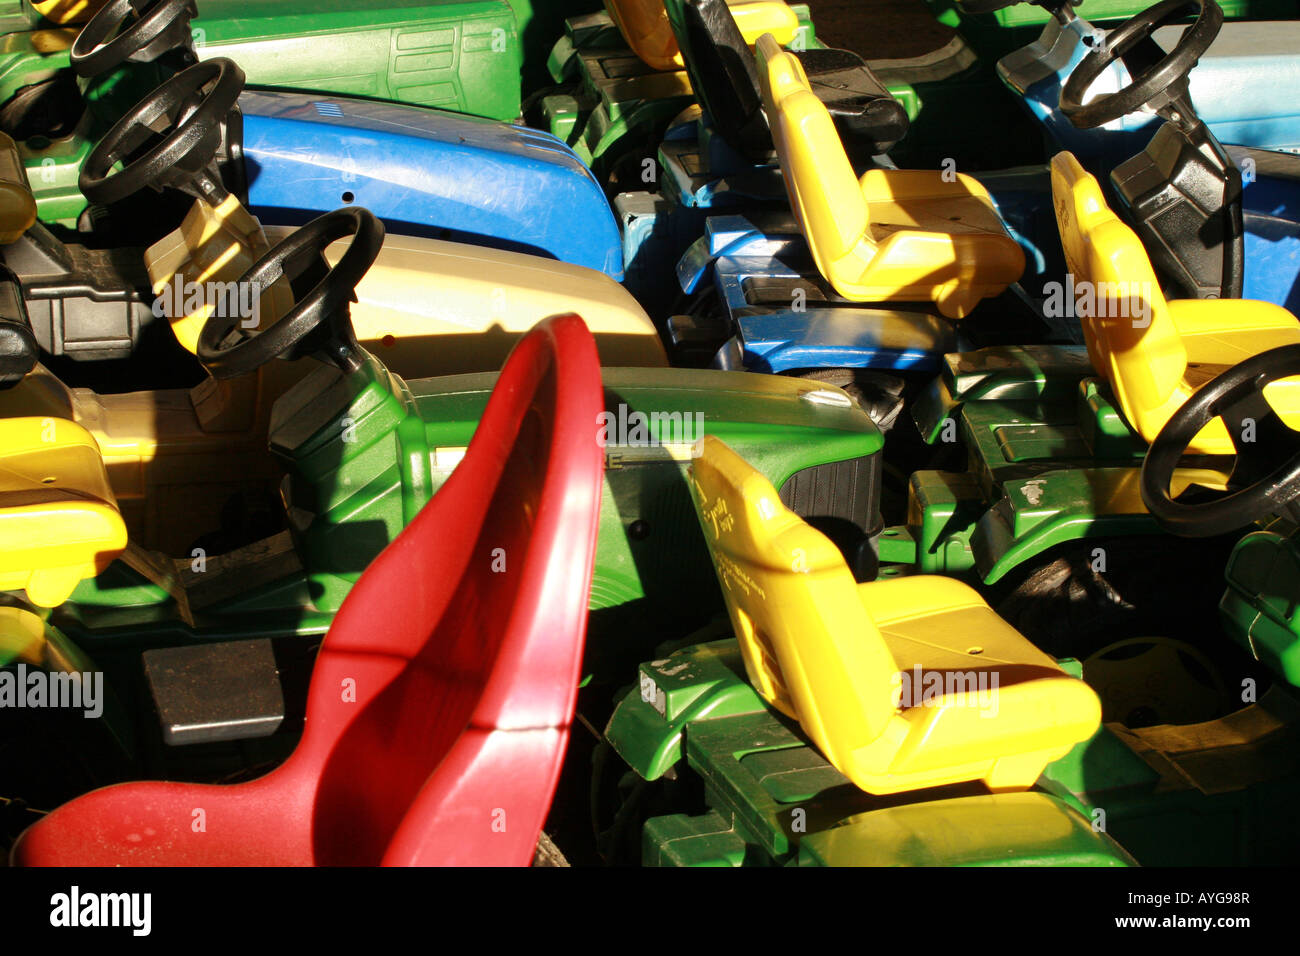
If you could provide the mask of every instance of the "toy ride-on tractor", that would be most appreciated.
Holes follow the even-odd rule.
[[[876,582],[855,584],[833,546],[781,506],[769,484],[723,444],[710,438],[691,475],[699,513],[731,620],[662,647],[615,708],[593,773],[594,822],[607,858],[657,865],[1129,865],[1243,864],[1284,861],[1300,836],[1289,810],[1300,782],[1300,761],[1292,756],[1300,729],[1300,705],[1292,686],[1246,666],[1234,704],[1206,658],[1184,642],[1153,637],[1118,642],[1084,659],[1053,659],[992,611],[975,589],[952,579],[925,574],[886,574]],[[1232,370],[1204,400],[1186,404],[1151,450],[1145,485],[1167,502],[1178,452],[1218,412],[1235,427],[1240,411],[1260,413],[1261,435],[1285,426],[1259,409],[1259,386],[1298,369],[1296,345],[1261,354]],[[1255,647],[1254,620],[1273,649],[1295,647],[1295,633],[1270,595],[1296,575],[1295,549],[1275,532],[1256,531],[1238,543],[1223,604],[1225,620],[1245,647]],[[1295,436],[1283,448],[1238,459],[1224,500],[1176,502],[1163,513],[1187,531],[1214,534],[1240,526],[1248,498],[1262,512],[1285,505],[1286,494],[1268,494],[1295,472]]]
[[[832,544],[783,507],[769,482],[720,441],[709,439],[690,472],[696,510],[714,561],[735,637],[692,646],[640,666],[638,684],[620,701],[605,737],[637,779],[606,833],[606,851],[658,865],[1129,865],[1130,857],[1067,802],[1032,788],[1044,767],[1096,732],[1101,712],[1096,694],[1077,677],[1077,663],[1057,664],[999,618],[970,587],[945,577],[919,576],[857,584]]]
[[[1022,249],[1004,225],[987,190],[974,177],[937,170],[899,170],[885,157],[861,158],[901,133],[896,115],[871,98],[858,111],[822,101],[799,60],[766,36],[759,39],[756,68],[765,121],[780,167],[770,168],[789,206],[716,200],[702,236],[677,265],[682,290],[696,297],[685,314],[669,317],[669,349],[676,362],[821,377],[838,375],[858,385],[937,368],[943,354],[964,342],[1016,341],[1020,334],[1043,335],[1040,319],[1009,289],[1026,267]],[[748,89],[742,80],[716,87],[734,99]],[[897,395],[878,412],[881,422],[892,421],[898,410]],[[665,166],[672,167],[672,154],[665,143]]]
[[[1248,770],[1291,726],[1289,692],[1271,671],[1235,649],[1214,626],[1215,578],[1238,536],[1230,534],[1174,549],[1144,500],[1141,464],[1166,423],[1197,402],[1207,382],[1228,367],[1300,341],[1300,325],[1290,313],[1271,303],[1242,300],[1166,299],[1137,236],[1107,208],[1095,178],[1064,152],[1052,161],[1058,216],[1070,271],[1090,294],[1077,302],[1088,347],[996,347],[948,356],[944,373],[912,409],[919,427],[937,447],[964,448],[966,471],[916,470],[910,477],[907,522],[881,535],[882,574],[937,573],[963,576],[984,586],[1000,613],[1053,655],[1077,657],[1103,700],[1106,724],[1085,749],[1048,768],[1041,786],[1089,810],[1104,809],[1113,835],[1142,862],[1255,862],[1276,858],[1275,833],[1291,832],[1281,810],[1296,784],[1295,767],[1286,761]],[[1251,479],[1226,458],[1256,425],[1207,420],[1186,442],[1193,457],[1165,475],[1167,495],[1197,487],[1222,489]],[[1222,831],[1205,843],[1178,837],[1208,812],[1232,820],[1240,842]],[[1267,401],[1281,419],[1298,425],[1294,379],[1269,384]],[[1226,761],[1211,775],[1211,762]]]
[[[12,199],[10,239],[2,258],[18,277],[40,346],[50,355],[82,360],[80,369],[65,365],[59,372],[74,385],[121,380],[120,368],[95,375],[84,363],[136,357],[129,374],[136,388],[198,382],[204,375],[194,361],[154,360],[178,339],[192,354],[216,285],[231,290],[242,272],[269,247],[262,226],[241,201],[237,185],[245,178],[245,160],[229,150],[229,107],[238,91],[238,68],[226,60],[201,63],[170,79],[110,131],[93,149],[80,178],[81,192],[114,209],[114,223],[143,224],[126,232],[143,233],[140,248],[125,248],[121,229],[86,234],[33,222],[36,208],[11,144],[2,152],[11,159],[0,174]],[[543,317],[568,308],[583,308],[607,364],[662,366],[666,361],[655,327],[637,303],[608,274],[534,254],[414,236],[392,237],[359,288],[354,318],[361,341],[381,353],[396,373],[414,377],[497,368],[517,337]],[[273,314],[274,296],[242,302]],[[201,292],[204,306],[179,307]],[[588,240],[562,239],[573,250]],[[497,223],[510,233],[512,215]],[[598,189],[599,212],[609,215]]]

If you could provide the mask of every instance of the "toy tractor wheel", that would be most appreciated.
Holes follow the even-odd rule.
[[[50,140],[60,139],[71,134],[83,109],[82,93],[69,75],[63,73],[22,88],[0,108],[0,130],[19,142],[42,136]]]
[[[640,149],[633,148],[625,152],[609,165],[606,180],[606,192],[611,199],[619,193],[652,189],[657,189],[660,175],[656,148],[648,146]]]

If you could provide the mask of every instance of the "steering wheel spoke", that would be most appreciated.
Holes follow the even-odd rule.
[[[183,66],[195,61],[190,23],[197,14],[196,0],[109,0],[83,27],[70,50],[70,62],[78,76],[90,78],[115,69],[127,61],[151,62],[176,51]]]
[[[1168,56],[1168,52],[1149,34],[1135,43],[1131,49],[1121,54],[1120,59],[1131,77],[1139,76],[1144,72],[1155,67]]]
[[[148,187],[160,190],[171,186],[216,204],[226,197],[215,162],[225,135],[225,125],[243,87],[244,72],[229,59],[217,58],[197,64],[170,78],[119,119],[88,154],[77,183],[83,194],[92,202],[106,204],[120,201]],[[119,172],[112,169],[119,160],[125,164]]]
[[[1172,415],[1150,446],[1141,473],[1141,495],[1150,513],[1171,533],[1191,537],[1206,537],[1235,531],[1269,515],[1291,509],[1300,495],[1300,434],[1288,427],[1262,394],[1269,383],[1300,374],[1300,345],[1287,345],[1252,356],[1206,383]],[[1189,489],[1174,500],[1169,493],[1175,471],[1187,447],[1204,426],[1217,417],[1222,419],[1237,453],[1226,491],[1208,495],[1204,489]]]
[[[348,304],[355,299],[354,288],[372,265],[382,245],[384,230],[378,219],[363,207],[349,206],[321,216],[295,231],[270,250],[238,280],[239,287],[250,285],[258,296],[280,279],[311,279],[315,284],[297,299],[291,309],[272,324],[258,329],[244,329],[238,320],[212,314],[199,335],[197,355],[214,378],[223,379],[246,374],[277,357],[293,359],[309,352],[347,372],[361,365],[363,353],[352,328]],[[338,261],[317,280],[315,271],[324,261],[324,249],[345,236],[352,239]]]

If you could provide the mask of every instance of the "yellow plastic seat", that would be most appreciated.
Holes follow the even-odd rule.
[[[630,47],[642,61],[655,70],[668,71],[683,68],[684,64],[663,0],[604,0],[606,10]],[[787,44],[793,41],[799,28],[798,15],[782,0],[726,0],[746,44],[753,45],[762,34],[773,33],[780,43]]]
[[[80,581],[100,573],[126,548],[127,532],[113,495],[100,451],[89,431],[72,421],[46,417],[0,418],[0,590],[25,589],[30,600],[40,607],[54,607],[65,601]]]
[[[964,318],[984,298],[998,295],[1023,274],[1024,253],[1007,232],[985,188],[973,178],[957,173],[949,183],[941,170],[872,170],[856,178],[828,110],[813,92],[798,58],[780,48],[774,37],[764,36],[757,42],[758,74],[765,108],[783,171],[790,202],[820,271],[840,295],[855,301],[933,301],[945,316]]]
[[[1288,310],[1272,303],[1250,300],[1166,300],[1145,249],[1136,234],[1107,206],[1098,181],[1067,151],[1052,158],[1051,170],[1054,205],[1066,261],[1077,291],[1087,292],[1078,313],[1095,371],[1109,380],[1126,420],[1147,442],[1153,441],[1166,421],[1199,387],[1229,367],[1268,349],[1300,342],[1300,324]],[[1267,385],[1264,393],[1273,408],[1291,428],[1300,428],[1300,378],[1288,378]],[[1223,421],[1215,418],[1197,436],[1188,449],[1190,453],[1231,454],[1235,451]]]
[[[980,779],[994,791],[1031,787],[1045,766],[1097,731],[1101,712],[1097,696],[1086,684],[1070,676],[991,610],[974,590],[955,580],[929,574],[857,585],[834,544],[784,507],[771,483],[718,439],[709,436],[691,469],[695,503],[752,684],[772,706],[796,720],[829,761],[861,788],[880,795]]]

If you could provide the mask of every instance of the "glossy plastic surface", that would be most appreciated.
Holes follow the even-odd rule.
[[[653,69],[664,71],[683,68],[683,58],[662,0],[605,0],[605,8],[634,52]],[[745,41],[752,45],[764,33],[772,33],[782,45],[792,42],[799,27],[798,18],[784,0],[729,0],[728,5]]]
[[[859,368],[923,370],[937,368],[943,355],[956,346],[952,323],[927,311],[907,311],[889,308],[867,308],[841,300],[821,301],[814,297],[799,310],[792,307],[788,294],[780,304],[751,301],[754,291],[775,279],[796,288],[807,281],[778,256],[768,258],[723,256],[714,263],[715,283],[737,332],[746,369],[776,374],[810,368]]]
[[[193,26],[199,58],[222,56],[236,60],[245,71],[250,84],[272,88],[309,90],[395,101],[506,120],[516,119],[520,107],[523,36],[511,3],[503,0],[373,0],[202,0]]]
[[[1054,204],[1066,262],[1076,288],[1093,300],[1078,309],[1092,366],[1110,381],[1127,422],[1148,442],[1153,441],[1167,420],[1197,388],[1223,370],[1255,354],[1285,344],[1300,343],[1300,327],[1294,315],[1277,305],[1251,300],[1166,300],[1143,246],[1132,229],[1119,220],[1106,203],[1097,180],[1068,151],[1056,154],[1051,163]],[[1291,427],[1300,427],[1300,379],[1283,379],[1264,388],[1270,403]],[[1189,447],[1190,453],[1233,454],[1234,449],[1223,420],[1216,419],[1203,429]]]
[[[364,100],[329,99],[302,93],[248,92],[241,96],[250,208],[266,224],[300,225],[321,213],[355,202],[373,211],[394,232],[414,233],[527,252],[603,271],[620,281],[623,273],[622,250],[617,224],[599,182],[567,146],[547,133],[456,114]]]
[[[830,762],[860,787],[872,793],[893,793],[978,779],[994,790],[1024,789],[1032,785],[1045,765],[1097,731],[1101,707],[1093,690],[1063,670],[993,612],[972,588],[953,579],[920,575],[857,585],[834,544],[783,507],[770,483],[721,442],[706,437],[702,455],[691,467],[696,506],[741,647],[747,672],[759,693],[775,708],[797,720]]]
[[[14,851],[16,861],[33,865],[528,864],[551,800],[574,708],[584,639],[602,482],[602,455],[595,436],[602,395],[595,346],[580,319],[568,314],[549,320],[520,342],[507,364],[462,462],[433,499],[365,571],[336,616],[314,666],[303,739],[287,762],[266,776],[234,787],[145,781],[97,790],[60,808],[26,831]],[[193,827],[196,806],[204,810],[204,833]]]
[[[54,607],[65,601],[79,582],[103,571],[126,547],[126,529],[112,492],[99,448],[88,430],[71,421],[49,417],[0,418],[0,591],[25,589],[28,597],[37,606]]]
[[[944,314],[957,319],[967,315],[983,298],[998,295],[1023,272],[1025,261],[1021,248],[1006,231],[986,190],[973,178],[957,173],[949,182],[941,171],[871,169],[857,180],[827,109],[812,91],[798,58],[781,50],[770,35],[759,39],[756,49],[764,103],[783,168],[789,197],[820,271],[843,297],[861,301],[933,301]]]
[[[610,276],[591,269],[520,253],[421,237],[389,234],[373,266],[359,282],[351,312],[356,337],[394,373],[410,379],[498,368],[520,337],[544,318],[576,308],[595,336],[602,365],[663,366],[668,363],[656,327],[630,294]],[[231,196],[217,208],[196,200],[182,225],[145,252],[146,266],[162,310],[181,344],[194,353],[198,336],[214,305],[213,296],[191,309],[183,283],[235,282],[269,246],[259,222]],[[283,281],[262,294],[256,315],[245,317],[262,328],[286,312],[293,299]],[[342,240],[330,247],[327,257],[333,264],[348,244]],[[287,227],[270,227],[271,242],[279,241],[292,231]]]
[[[374,265],[356,287],[357,301],[350,309],[357,338],[392,371],[409,380],[497,368],[520,337],[544,318],[570,310],[579,312],[595,338],[602,366],[663,367],[668,363],[656,326],[628,291],[608,275],[591,269],[516,252],[389,233]],[[334,262],[344,243],[336,243],[326,256]]]
[[[37,208],[18,149],[12,138],[0,132],[0,245],[11,243],[18,239],[35,221]]]
[[[824,831],[809,835],[800,842],[801,865],[842,866],[1002,866],[1010,863],[1021,866],[1127,866],[1134,862],[1079,812],[1062,801],[1040,792],[972,796],[897,806],[857,814]]]
[[[1292,686],[1300,686],[1300,609],[1293,598],[1300,593],[1300,555],[1294,530],[1282,521],[1272,527],[1247,534],[1235,544],[1224,571],[1227,586],[1220,602],[1220,609],[1225,631],[1240,645]]]

